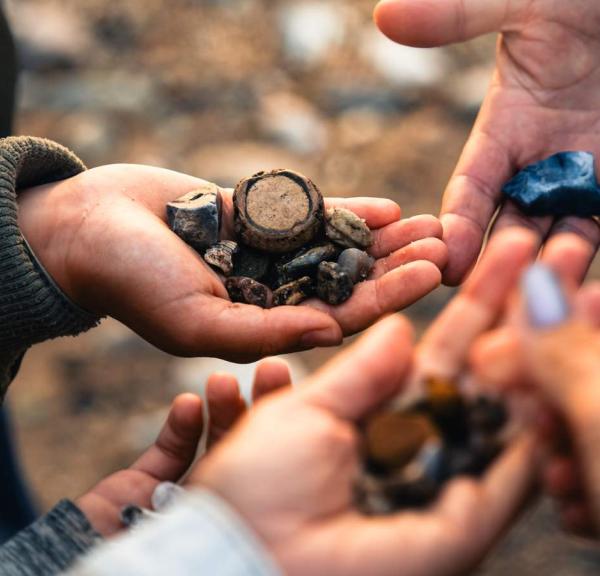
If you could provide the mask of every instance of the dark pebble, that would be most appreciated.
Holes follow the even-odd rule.
[[[250,278],[244,277],[230,277],[225,281],[225,286],[232,301],[258,306],[262,308],[271,308],[273,301],[273,296],[270,288]]]
[[[262,281],[267,276],[271,262],[269,255],[263,252],[249,248],[245,246],[241,245],[234,258],[234,262],[233,273],[235,276],[248,277],[258,281]]]
[[[548,216],[573,215],[583,217],[600,215],[600,187],[597,182],[593,154],[586,152],[561,152],[525,168],[505,185],[503,191],[506,196],[518,204],[525,213],[532,216]]]
[[[219,241],[221,214],[221,197],[218,187],[207,183],[205,187],[193,191],[167,204],[167,221],[172,231],[198,252],[202,253]]]
[[[340,251],[334,244],[330,243],[317,246],[302,251],[290,259],[282,263],[277,266],[278,280],[279,284],[286,284],[298,278],[308,276],[316,279],[318,268],[320,263],[326,261],[332,261],[336,259]]]
[[[319,265],[317,277],[317,294],[320,299],[332,305],[337,305],[342,303],[349,299],[353,292],[353,284],[348,274],[341,270],[337,263],[329,262],[323,262]]]
[[[281,286],[273,292],[273,306],[281,306],[285,305],[294,306],[300,304],[314,293],[314,281],[309,277],[304,277]]]
[[[470,425],[473,430],[489,434],[499,432],[508,421],[508,414],[505,405],[500,401],[482,396],[476,399],[468,408]]]
[[[341,269],[348,274],[350,278],[355,284],[364,281],[369,275],[373,267],[375,260],[365,251],[354,248],[350,248],[343,251],[340,255],[337,262]]]

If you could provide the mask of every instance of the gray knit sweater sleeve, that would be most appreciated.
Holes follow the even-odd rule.
[[[53,509],[0,548],[0,576],[53,576],[62,573],[71,567],[77,559],[93,547],[101,538],[93,529],[81,511],[71,501],[63,500]]]
[[[99,318],[79,308],[63,294],[33,255],[18,227],[17,193],[19,189],[52,182],[73,176],[85,170],[83,163],[72,153],[64,147],[44,139],[28,137],[0,138],[0,398],[1,402],[26,350],[35,343],[61,336],[78,334],[96,325]]]

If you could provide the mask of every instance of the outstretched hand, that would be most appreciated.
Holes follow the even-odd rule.
[[[151,498],[156,487],[162,482],[178,482],[185,475],[196,456],[204,428],[203,402],[201,397],[190,393],[180,395],[174,400],[165,423],[154,444],[129,468],[110,475],[77,500],[77,504],[97,531],[104,536],[110,536],[124,529],[119,516],[122,508],[131,504],[144,508],[151,508]],[[206,398],[208,406],[209,421],[206,448],[209,450],[224,437],[248,408],[240,394],[239,384],[234,376],[226,373],[217,373],[210,376],[206,384]],[[264,359],[257,367],[252,388],[252,397],[255,402],[280,389],[285,388],[291,384],[291,376],[286,363],[276,358]]]
[[[594,152],[600,159],[600,141],[597,137],[600,115],[596,97],[600,89],[600,5],[593,0],[575,0],[567,2],[539,0],[381,0],[375,12],[376,22],[385,34],[399,43],[421,47],[439,46],[467,40],[486,33],[499,32],[496,68],[487,96],[461,158],[445,192],[441,218],[449,251],[449,264],[444,273],[444,280],[452,284],[459,283],[474,264],[491,220],[502,200],[501,189],[514,173],[527,165],[560,151],[581,150]],[[587,239],[596,223],[574,218],[527,218],[513,204],[507,201],[501,208],[495,226],[496,230],[516,223],[532,229],[543,239],[565,230],[574,231]]]
[[[400,208],[392,201],[381,199],[329,199],[327,204],[347,206],[364,218],[374,231],[374,243],[370,253],[378,260],[370,278],[359,286],[350,300],[336,309],[317,304],[298,307],[281,307],[268,310],[231,302],[221,280],[197,253],[171,232],[166,224],[166,203],[203,184],[203,180],[166,170],[141,166],[115,165],[90,170],[68,180],[21,192],[19,196],[19,220],[21,228],[36,255],[56,282],[76,303],[95,313],[111,315],[129,326],[147,340],[168,352],[180,355],[216,356],[235,361],[248,361],[278,353],[339,344],[343,337],[366,328],[384,314],[404,308],[438,286],[447,254],[439,221],[429,215],[400,220]],[[223,236],[232,238],[232,191],[223,191],[224,201]]]
[[[533,470],[532,443],[525,438],[509,448],[481,481],[459,479],[450,484],[436,503],[426,510],[401,512],[386,517],[365,517],[354,507],[353,484],[359,471],[359,445],[355,424],[401,390],[412,364],[411,329],[407,322],[396,316],[382,321],[355,344],[319,371],[297,390],[275,394],[254,409],[189,475],[187,487],[207,487],[222,496],[255,530],[286,574],[375,575],[439,576],[463,573],[474,565],[489,548],[519,509],[529,489]]]

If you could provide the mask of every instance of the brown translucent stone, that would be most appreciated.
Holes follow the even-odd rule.
[[[369,461],[379,467],[386,469],[397,469],[409,463],[416,455],[427,441],[438,436],[438,431],[430,420],[425,415],[389,411],[376,414],[367,423],[365,436],[367,457]]]

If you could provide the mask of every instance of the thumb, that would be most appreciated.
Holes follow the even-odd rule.
[[[358,420],[400,391],[402,383],[410,367],[412,358],[412,329],[409,323],[400,316],[394,315],[378,323],[354,344],[317,372],[302,390],[308,402],[331,411],[340,418],[351,420]]]
[[[600,340],[597,333],[591,325],[570,314],[569,304],[559,280],[549,267],[536,263],[525,274],[523,280],[523,294],[526,313],[526,318],[521,327],[521,335],[525,353],[524,357],[528,371],[533,380],[545,393],[552,402],[568,411],[579,411],[591,401],[593,396],[598,396],[598,403],[593,403],[600,407],[600,394],[594,384],[600,373]],[[567,417],[574,418],[577,414],[569,413]]]
[[[434,47],[467,40],[490,32],[499,31],[514,19],[514,15],[522,1],[513,2],[505,0],[381,0],[376,7],[374,15],[375,22],[382,32],[391,39],[399,43],[419,47]]]

